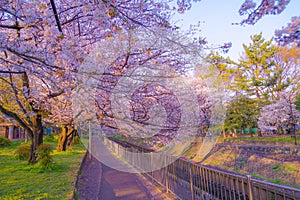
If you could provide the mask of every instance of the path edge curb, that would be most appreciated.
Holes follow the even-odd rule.
[[[79,177],[81,174],[81,173],[83,166],[85,163],[87,159],[88,155],[89,154],[87,150],[86,151],[80,164],[78,169],[76,173],[75,179],[73,185],[73,190],[72,190],[70,199],[73,200],[78,200],[78,197],[77,199],[76,194],[78,194],[78,188],[77,190],[78,186]]]

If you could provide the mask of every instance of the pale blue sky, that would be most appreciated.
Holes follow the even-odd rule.
[[[176,16],[175,20],[182,19],[177,24],[184,30],[188,28],[190,24],[195,24],[199,21],[203,22],[200,27],[201,30],[200,35],[206,38],[210,45],[215,45],[222,44],[226,42],[232,42],[232,46],[229,52],[225,54],[236,60],[239,58],[243,51],[242,44],[250,44],[250,36],[262,32],[265,39],[269,39],[273,36],[275,30],[287,25],[292,16],[300,16],[300,0],[292,0],[284,11],[280,15],[264,16],[259,22],[253,26],[246,25],[245,27],[237,25],[232,25],[232,23],[239,22],[244,18],[238,15],[238,11],[241,5],[245,1],[241,0],[201,0],[201,1],[193,4],[191,10],[182,15]]]

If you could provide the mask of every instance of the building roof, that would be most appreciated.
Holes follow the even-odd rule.
[[[0,113],[0,126],[6,126],[17,125],[17,124],[13,118],[8,116],[4,114],[1,115]]]

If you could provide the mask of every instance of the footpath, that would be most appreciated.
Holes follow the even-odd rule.
[[[87,157],[83,165],[81,174],[79,177],[77,188],[80,200],[171,200],[176,199],[173,195],[167,194],[162,187],[146,178],[135,170],[129,165],[115,156],[112,152],[108,150],[98,138],[93,138],[92,143],[92,157]],[[133,173],[134,170],[137,173]]]

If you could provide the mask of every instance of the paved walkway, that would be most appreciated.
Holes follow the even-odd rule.
[[[135,171],[130,166],[119,159],[108,150],[104,146],[97,138],[93,138],[93,142],[92,149],[93,155],[92,159],[87,158],[82,170],[79,180],[78,188],[80,200],[92,200],[96,199],[105,200],[169,200],[177,199],[173,196],[167,195],[160,186],[152,182],[140,174],[127,172],[125,171]]]
[[[142,177],[138,174],[123,172],[113,169],[107,166],[103,165],[102,170],[102,180],[100,188],[100,196],[99,194],[100,199],[125,200],[140,200],[163,199],[168,199],[167,196],[162,195],[162,191],[161,191]],[[153,191],[148,191],[148,187]],[[156,191],[156,194],[152,193]]]
[[[84,164],[83,165],[81,173],[79,177],[78,182],[77,189],[80,196],[80,200],[94,200],[98,199],[98,196],[100,192],[100,188],[102,172],[102,165],[98,160],[93,157],[91,158],[87,157]]]

